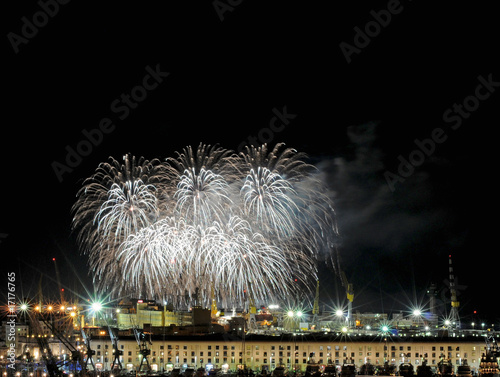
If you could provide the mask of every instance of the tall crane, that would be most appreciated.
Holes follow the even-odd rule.
[[[123,354],[123,350],[118,349],[118,339],[117,335],[113,332],[113,330],[109,325],[108,327],[108,331],[111,339],[113,350],[114,359],[111,368],[112,372],[115,368],[115,366],[121,370],[123,367],[121,363],[120,356],[124,355]]]
[[[316,291],[312,312],[313,316],[312,323],[313,325],[315,330],[317,330],[318,325],[319,305],[319,280],[317,280]]]
[[[51,377],[62,377],[62,372],[60,362],[53,354],[49,343],[47,338],[43,336],[44,332],[40,323],[41,315],[30,314],[28,315],[29,321],[28,323],[34,335],[39,347],[41,354],[41,359],[42,359],[48,374]]]
[[[82,354],[68,337],[68,329],[61,328],[55,325],[53,319],[51,319],[51,314],[45,313],[41,310],[28,313],[28,324],[39,346],[45,366],[50,377],[63,377],[63,368],[67,368],[71,369],[71,364],[73,364],[73,369],[76,373],[78,363],[83,369]],[[44,330],[41,325],[42,323],[49,328],[52,333],[59,341],[63,345],[71,352],[71,358],[60,360],[52,353],[49,340],[44,334]]]
[[[60,300],[61,300],[60,304],[63,305],[64,305],[64,293],[63,295],[64,290],[61,285],[61,283],[59,271],[55,257],[53,257],[52,260],[54,263],[55,268],[56,276],[58,287],[58,289],[60,293]]]
[[[457,294],[455,286],[455,279],[453,269],[451,254],[449,256],[449,281],[451,297],[451,303],[450,320],[453,326],[460,329],[460,319],[458,311],[460,304],[457,298]]]
[[[142,370],[143,364],[147,367],[147,372],[150,372],[151,368],[149,363],[148,356],[149,356],[151,351],[148,347],[148,342],[151,346],[152,345],[151,338],[147,339],[146,333],[144,331],[140,331],[136,328],[134,328],[134,332],[136,339],[137,342],[140,349],[140,354],[142,355],[140,365],[138,370],[139,374]]]
[[[93,355],[95,355],[95,351],[91,348],[91,338],[89,334],[88,336],[83,328],[81,329],[82,339],[84,340],[86,347],[86,358],[84,366],[86,370],[89,363],[89,361],[92,366],[94,371],[96,371],[96,367],[93,360]]]
[[[211,288],[211,318],[214,319],[216,318],[218,310],[217,308],[217,304],[215,296],[214,287],[212,283]]]
[[[244,333],[247,327],[250,330],[254,330],[256,326],[256,317],[257,309],[255,305],[255,302],[253,297],[252,284],[250,281],[249,284],[248,290],[244,290],[244,293],[246,293],[246,297],[248,300],[248,310],[247,323],[245,326],[244,331]]]
[[[351,324],[352,320],[352,304],[354,297],[354,289],[352,283],[348,282],[344,271],[340,271],[342,284],[346,291],[346,295],[348,302],[348,306],[347,321],[349,325]]]

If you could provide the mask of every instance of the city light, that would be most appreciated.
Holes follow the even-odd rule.
[[[344,314],[343,310],[341,309],[337,309],[335,313],[337,317],[342,317]]]
[[[99,312],[102,308],[102,304],[99,302],[95,302],[91,304],[91,308],[94,313]]]

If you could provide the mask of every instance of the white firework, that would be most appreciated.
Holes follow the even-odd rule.
[[[131,234],[151,224],[156,219],[158,212],[157,203],[157,199],[155,195],[156,188],[152,185],[146,185],[140,180],[128,181],[123,184],[119,184],[113,183],[108,192],[108,198],[102,205],[94,220],[97,224],[97,230],[102,233],[102,237],[107,238],[114,237],[115,241],[119,239],[123,239],[127,237]]]
[[[189,219],[195,226],[208,226],[214,221],[219,221],[225,217],[225,210],[230,207],[229,191],[229,187],[223,176],[205,168],[201,168],[199,172],[195,172],[194,169],[187,169],[179,179],[174,197],[176,200],[176,208],[181,218]]]
[[[250,170],[241,189],[241,194],[243,197],[243,206],[245,215],[249,218],[253,219],[264,232],[277,235],[278,237],[289,236],[293,234],[295,229],[297,206],[294,200],[296,195],[290,182],[283,178],[279,174],[275,173],[264,167],[260,167]]]
[[[73,227],[79,231],[78,238],[82,251],[88,254],[94,277],[101,287],[118,294],[132,294],[180,302],[183,295],[207,303],[213,290],[224,305],[240,305],[248,299],[264,301],[298,294],[299,287],[311,289],[316,279],[318,259],[324,256],[333,259],[337,234],[335,215],[328,192],[315,175],[314,167],[304,162],[305,156],[289,148],[281,150],[281,143],[268,152],[267,146],[251,147],[238,156],[226,149],[201,144],[196,150],[188,146],[175,158],[168,158],[163,164],[156,159],[151,161],[126,155],[123,165],[112,159],[110,163],[101,164],[93,175],[85,181],[74,207]]]

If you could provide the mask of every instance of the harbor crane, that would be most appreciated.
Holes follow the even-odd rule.
[[[460,304],[457,298],[457,294],[455,286],[455,279],[453,269],[451,254],[449,256],[449,282],[451,297],[451,302],[450,321],[452,325],[457,328],[460,328],[460,319],[458,311]]]
[[[151,352],[149,348],[148,349],[148,344],[152,346],[151,337],[147,338],[147,333],[140,331],[136,328],[134,328],[134,332],[136,340],[140,349],[141,360],[140,365],[138,370],[139,374],[142,370],[143,364],[147,367],[148,374],[151,370],[148,358]]]
[[[109,326],[108,325],[108,329],[112,344],[113,350],[114,359],[111,368],[112,372],[116,366],[119,370],[123,369],[120,358],[123,354],[123,350],[118,349],[118,338],[111,327]]]
[[[346,295],[348,302],[347,321],[349,325],[351,324],[352,320],[352,304],[354,297],[354,289],[352,283],[348,282],[344,271],[340,271],[342,284],[346,291]]]
[[[312,323],[314,327],[314,328],[316,331],[318,326],[319,306],[319,280],[317,280],[316,290],[315,297],[313,305],[312,313],[313,315]]]
[[[96,371],[96,368],[93,359],[93,355],[95,355],[95,351],[91,349],[91,338],[89,334],[88,336],[83,328],[81,329],[82,339],[84,340],[86,347],[86,358],[84,366],[85,369],[87,369],[87,365],[90,363],[92,366],[94,371]]]
[[[28,312],[27,321],[30,329],[35,338],[42,355],[42,359],[45,365],[49,377],[63,377],[63,369],[73,369],[76,375],[78,369],[77,364],[81,366],[83,372],[84,370],[82,354],[73,343],[69,340],[68,335],[64,333],[67,328],[62,330],[55,324],[51,313],[43,313],[41,306],[38,311]],[[49,340],[45,335],[42,326],[42,322],[70,353],[71,357],[66,359],[60,360],[53,354]]]

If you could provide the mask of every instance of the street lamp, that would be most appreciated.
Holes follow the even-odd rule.
[[[293,327],[293,329],[291,330],[295,331],[299,324],[295,322],[298,320],[303,316],[303,312],[301,310],[293,311],[295,310],[290,310],[287,312],[287,316],[289,320],[289,325],[290,323]]]
[[[99,302],[94,302],[93,304],[92,302],[91,308],[94,313],[100,311],[102,308],[102,304]]]
[[[101,303],[96,301],[91,304],[92,320],[92,325],[95,326],[95,318],[97,313],[102,309],[102,305]]]

